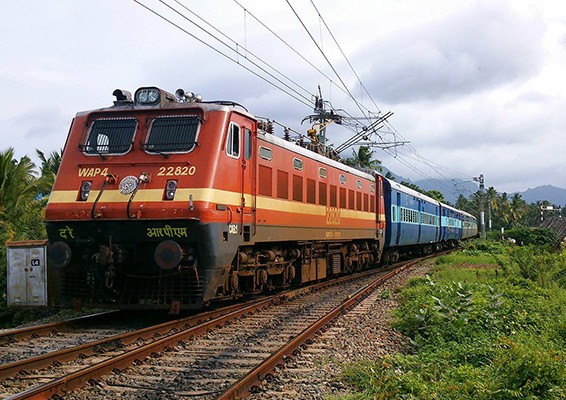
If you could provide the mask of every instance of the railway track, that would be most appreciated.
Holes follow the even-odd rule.
[[[0,396],[10,399],[51,398],[121,398],[211,398],[234,399],[244,397],[259,386],[262,380],[270,379],[274,369],[311,341],[324,326],[356,304],[384,281],[410,264],[388,272],[372,271],[331,282],[279,294],[243,306],[237,305],[224,309],[100,339],[0,366],[0,378],[3,382]]]
[[[46,353],[54,352],[72,345],[78,345],[95,341],[99,339],[125,332],[141,327],[155,324],[157,319],[164,319],[156,314],[152,317],[143,316],[139,314],[126,314],[116,310],[112,310],[65,320],[1,332],[0,337],[0,370],[7,364],[27,359]]]

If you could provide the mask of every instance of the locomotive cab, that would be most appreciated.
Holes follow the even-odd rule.
[[[80,113],[73,120],[64,150],[60,169],[46,211],[47,230],[50,242],[49,258],[51,297],[56,302],[79,301],[89,303],[115,304],[124,307],[163,308],[200,308],[224,286],[237,245],[231,237],[245,230],[249,241],[252,199],[244,193],[251,193],[252,169],[248,165],[251,153],[253,120],[244,108],[234,103],[222,102],[202,103],[202,98],[180,90],[174,95],[154,87],[138,88],[133,98],[127,91],[115,90],[116,101],[112,107]]]

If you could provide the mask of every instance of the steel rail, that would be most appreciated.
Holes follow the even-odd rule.
[[[237,305],[232,306],[235,310],[222,314],[196,326],[177,328],[182,330],[169,333],[153,342],[119,355],[74,372],[63,377],[38,385],[19,393],[6,398],[6,400],[39,399],[50,399],[93,381],[110,372],[126,368],[132,364],[153,354],[173,346],[182,341],[205,333],[210,329],[228,324],[233,320],[256,312],[261,309],[285,300],[310,292],[316,291],[323,287],[338,284],[342,282],[359,278],[367,275],[383,273],[383,270],[370,270],[298,289],[280,293],[257,301],[251,304]],[[92,342],[76,347],[83,347],[87,350],[94,347]],[[116,336],[119,336],[139,334],[139,330]],[[10,367],[12,375],[17,368],[22,369],[21,365]],[[108,343],[116,342],[116,337],[104,339]],[[49,361],[42,361],[43,365],[49,365]],[[143,328],[149,332],[153,327]],[[57,352],[56,357],[62,355]]]
[[[116,315],[121,312],[118,310],[111,310],[82,316],[62,321],[53,322],[45,324],[10,330],[0,333],[0,343],[12,343],[17,340],[30,338],[35,335],[42,335],[50,333],[59,329],[73,325],[82,324],[95,321],[103,318]]]
[[[242,307],[238,304],[184,318],[166,322],[161,324],[148,327],[107,337],[96,341],[82,344],[36,356],[3,365],[0,365],[0,380],[16,375],[22,371],[45,368],[57,362],[64,362],[75,359],[80,356],[88,356],[100,353],[103,349],[116,348],[130,344],[139,339],[148,339],[152,337],[164,336],[171,332],[186,329],[191,325],[200,324],[203,320],[212,319]]]
[[[378,286],[392,277],[404,270],[428,257],[410,261],[405,263],[401,266],[386,273],[373,282],[367,285],[348,297],[344,302],[336,307],[325,316],[303,331],[284,345],[245,376],[236,382],[218,397],[217,400],[234,400],[246,397],[265,380],[270,378],[273,372],[279,365],[283,365],[295,355],[300,352],[300,348],[311,341],[318,333],[322,329],[333,320],[342,315],[366,298]]]

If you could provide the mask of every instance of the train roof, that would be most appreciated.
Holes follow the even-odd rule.
[[[344,164],[300,146],[298,143],[291,142],[264,131],[258,130],[258,136],[275,145],[286,148],[290,148],[293,152],[312,159],[324,164],[329,165],[345,172],[370,180],[375,180],[375,176]]]
[[[156,87],[144,87],[137,90],[134,97],[128,91],[117,89],[112,94],[117,97],[112,106],[78,112],[76,116],[83,116],[95,112],[135,110],[149,110],[156,109],[167,110],[176,109],[181,110],[194,109],[201,110],[205,112],[222,111],[226,112],[235,111],[257,121],[257,118],[252,114],[242,105],[236,102],[223,100],[203,101],[201,96],[186,92],[179,88],[174,95]]]
[[[446,208],[463,215],[476,219],[473,215],[462,210],[456,208],[452,206],[445,204],[442,203],[442,207]]]
[[[391,187],[399,191],[413,196],[420,199],[436,205],[438,206],[443,204],[438,201],[424,194],[417,191],[392,180],[384,178],[384,180],[388,182]]]

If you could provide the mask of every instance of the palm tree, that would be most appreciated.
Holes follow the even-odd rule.
[[[446,203],[446,201],[444,197],[444,194],[438,190],[428,190],[430,191],[426,191],[424,194],[440,202]]]
[[[511,223],[514,227],[520,225],[521,221],[527,212],[527,204],[519,193],[515,193],[512,198],[510,203],[510,207]]]
[[[486,190],[487,204],[487,218],[486,225],[491,228],[490,224],[492,224],[497,220],[496,215],[497,217],[498,207],[499,195],[496,189],[492,185]]]
[[[498,215],[501,219],[505,228],[509,228],[512,220],[510,208],[509,197],[507,193],[503,192],[501,196],[498,199],[497,209],[498,211]]]
[[[42,164],[40,168],[41,177],[38,183],[40,191],[43,195],[49,195],[53,186],[61,161],[62,154],[62,150],[58,151],[52,151],[47,158],[41,150],[36,149],[36,153]]]
[[[386,179],[396,181],[396,177],[389,171],[388,170],[385,176]]]
[[[375,170],[381,170],[381,161],[372,158],[374,151],[368,146],[360,146],[357,152],[353,149],[353,158],[348,158],[343,161],[348,165],[364,169]]]
[[[0,217],[8,219],[12,216],[18,215],[22,208],[30,202],[34,201],[38,193],[37,180],[36,175],[35,166],[27,156],[23,156],[19,161],[14,158],[14,148],[8,148],[7,150],[0,152]]]
[[[471,201],[462,194],[460,194],[456,201],[455,206],[457,208],[464,211],[474,214],[477,212],[477,209],[474,209],[472,201]]]

